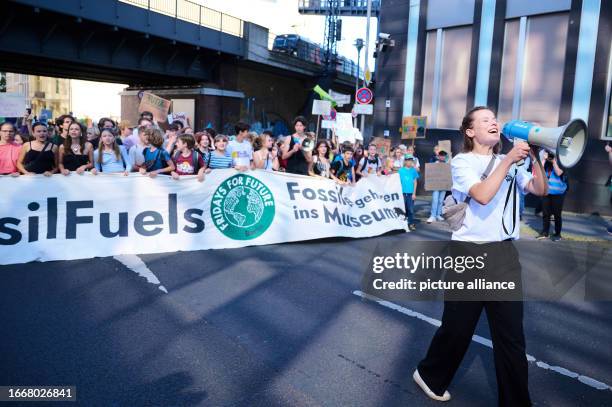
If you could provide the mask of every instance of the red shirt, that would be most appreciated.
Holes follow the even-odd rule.
[[[0,174],[10,174],[18,171],[16,165],[19,155],[21,149],[20,145],[12,143],[8,143],[0,145]]]
[[[176,168],[175,172],[180,175],[192,175],[197,173],[193,166],[193,150],[188,157],[184,157],[181,152],[175,157],[175,161]],[[201,154],[198,154],[198,170],[205,165]]]

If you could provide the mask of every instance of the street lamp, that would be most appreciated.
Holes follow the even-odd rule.
[[[358,55],[357,67],[356,88],[355,93],[359,88],[359,83],[360,63],[360,52],[364,45],[364,40],[360,38],[359,38],[355,41],[354,45],[357,49]]]

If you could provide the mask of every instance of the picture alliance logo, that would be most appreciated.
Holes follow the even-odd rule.
[[[227,179],[218,187],[213,195],[211,203],[211,216],[215,227],[227,237],[236,240],[248,240],[253,239],[261,235],[270,227],[275,215],[275,204],[273,196],[269,188],[256,178],[243,174],[238,174]]]

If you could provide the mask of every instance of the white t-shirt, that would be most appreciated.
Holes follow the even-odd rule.
[[[518,239],[520,230],[519,217],[519,203],[518,190],[525,192],[528,183],[533,178],[524,165],[519,167],[513,164],[493,199],[486,205],[481,205],[476,200],[471,199],[461,228],[452,234],[452,240],[479,242],[487,242],[502,241],[506,239]],[[452,176],[452,193],[457,202],[463,202],[472,186],[480,182],[480,179],[491,159],[491,156],[470,153],[460,153],[451,160]],[[509,196],[508,205],[504,213],[505,202],[510,184],[515,171],[517,184],[515,218],[516,224],[512,233],[513,222],[512,210],[513,206],[513,197]],[[499,154],[489,175],[493,173],[505,156]],[[507,236],[502,225],[502,218],[507,229],[511,234]]]
[[[230,141],[227,149],[227,153],[231,155],[233,162],[233,166],[243,166],[250,167],[250,162],[253,158],[253,148],[251,144],[248,140],[244,139],[241,143],[236,140]]]

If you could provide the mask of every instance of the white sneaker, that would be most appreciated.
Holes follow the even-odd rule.
[[[445,391],[443,396],[439,396],[434,393],[427,385],[423,380],[420,375],[417,368],[413,374],[413,378],[416,383],[424,392],[427,396],[434,400],[439,401],[448,401],[452,398],[448,391]]]
[[[427,220],[426,222],[429,224],[436,221],[436,220],[437,219],[432,216],[430,216]]]
[[[410,226],[406,226],[405,228],[405,232],[408,233],[412,232],[409,227]]]
[[[437,219],[437,221],[442,222],[446,221],[445,220],[442,216],[438,216]]]

